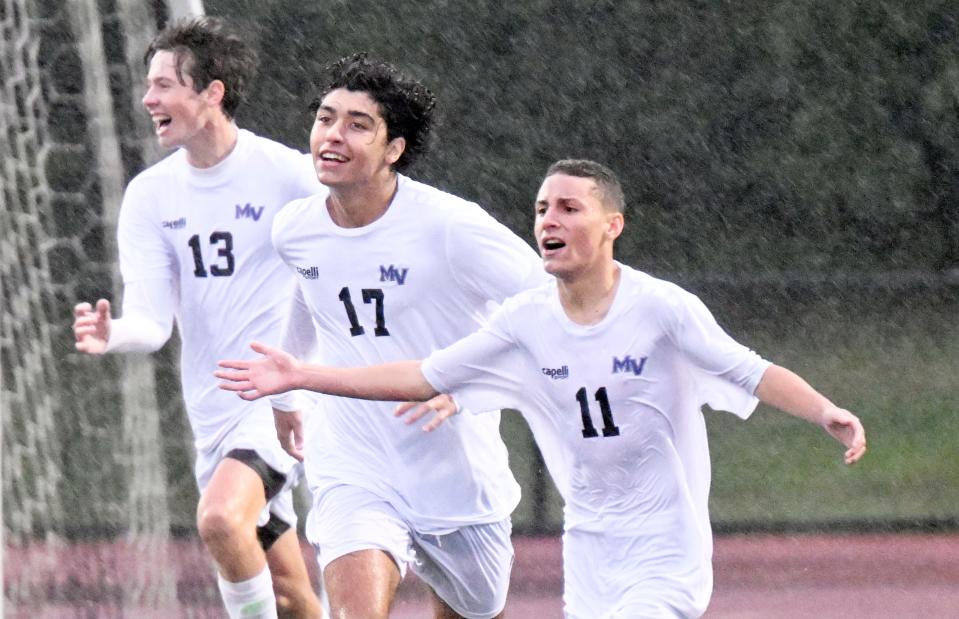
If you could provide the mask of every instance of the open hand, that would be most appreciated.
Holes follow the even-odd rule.
[[[252,342],[251,349],[265,356],[251,360],[220,360],[218,366],[225,369],[214,372],[215,377],[225,380],[218,386],[223,390],[236,392],[243,400],[255,400],[265,396],[283,393],[296,388],[293,381],[300,364],[293,356],[279,349],[268,346],[259,342]]]
[[[866,453],[866,444],[865,431],[858,417],[846,410],[834,406],[826,415],[823,425],[827,432],[847,447],[844,457],[846,463],[851,464],[859,460]]]
[[[90,354],[104,354],[109,340],[111,319],[110,312],[110,301],[103,299],[97,301],[95,310],[89,303],[79,303],[74,308],[74,321],[72,327],[76,341],[75,346],[78,351]]]

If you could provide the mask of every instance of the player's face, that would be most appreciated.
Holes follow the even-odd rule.
[[[612,244],[622,230],[623,218],[621,213],[608,211],[600,200],[600,193],[594,180],[562,174],[554,174],[545,179],[538,193],[535,208],[534,235],[547,272],[561,279],[569,280],[604,267],[612,258]]]
[[[211,86],[199,93],[194,90],[192,78],[188,75],[185,66],[182,72],[182,81],[176,70],[176,57],[172,51],[158,51],[151,60],[147,78],[147,90],[142,101],[151,117],[159,144],[164,148],[184,147],[188,149],[199,140],[203,139],[203,130],[212,120],[214,113],[219,110],[219,100],[211,96]]]
[[[321,183],[334,188],[360,185],[374,181],[379,178],[388,178],[393,164],[398,160],[405,146],[404,138],[388,140],[386,123],[375,100],[365,92],[338,89],[330,92],[322,100],[311,131],[310,146],[317,175]]]

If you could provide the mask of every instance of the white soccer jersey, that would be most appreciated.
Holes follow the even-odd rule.
[[[286,203],[320,190],[310,156],[240,129],[236,146],[225,160],[206,170],[188,165],[185,151],[179,150],[132,179],[125,193],[118,225],[120,267],[124,283],[168,288],[168,295],[176,297],[175,315],[182,341],[181,372],[184,398],[198,451],[208,449],[247,415],[257,410],[271,415],[269,402],[249,403],[217,388],[218,381],[213,375],[219,359],[255,357],[249,346],[251,340],[279,343],[294,284],[293,278],[273,249],[270,236],[273,218]]]
[[[358,366],[423,357],[479,328],[495,305],[507,297],[546,281],[540,260],[530,247],[476,205],[400,175],[396,194],[388,210],[377,220],[360,228],[341,228],[331,221],[323,194],[289,204],[274,222],[274,243],[280,255],[296,272],[306,309],[312,315],[319,340],[319,361],[330,366]],[[395,404],[324,397],[322,414],[308,416],[306,473],[314,492],[343,483],[364,487],[389,502],[421,533],[437,533],[464,526],[507,518],[518,502],[519,489],[509,470],[506,451],[499,434],[499,414],[460,416],[433,436],[397,422],[392,413]]]
[[[647,549],[652,573],[662,569],[662,557],[686,557],[674,576],[704,609],[711,589],[711,534],[707,505],[710,475],[706,428],[701,410],[703,403],[747,418],[757,403],[753,393],[769,363],[733,340],[719,326],[698,298],[674,285],[619,264],[622,279],[608,315],[597,325],[583,326],[570,321],[561,307],[554,282],[508,299],[484,329],[424,360],[423,374],[438,391],[453,393],[458,401],[478,411],[496,407],[519,407],[527,420],[565,504],[565,530],[642,537],[655,542]]]

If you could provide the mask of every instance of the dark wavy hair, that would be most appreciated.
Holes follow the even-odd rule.
[[[617,175],[609,168],[594,161],[582,159],[567,159],[557,161],[550,166],[546,173],[546,177],[558,174],[591,179],[595,182],[601,194],[601,201],[606,208],[622,213],[625,211],[625,201],[623,189]]]
[[[149,45],[143,57],[144,63],[148,66],[155,54],[160,51],[169,51],[175,55],[177,75],[182,85],[184,72],[193,79],[193,90],[201,93],[214,79],[223,82],[225,89],[222,105],[225,115],[232,120],[238,107],[247,97],[248,89],[255,75],[258,60],[256,52],[235,32],[229,30],[224,20],[216,17],[199,17],[178,20],[159,33]]]
[[[402,75],[395,66],[385,62],[370,60],[363,51],[341,59],[327,66],[323,71],[318,87],[318,94],[311,103],[310,110],[313,114],[318,110],[324,97],[333,90],[346,89],[350,91],[367,93],[378,105],[386,123],[388,141],[402,136],[406,142],[405,150],[393,166],[396,171],[402,171],[408,168],[427,150],[436,98],[433,93],[420,82]]]

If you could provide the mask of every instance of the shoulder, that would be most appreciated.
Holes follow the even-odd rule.
[[[247,141],[251,148],[265,156],[270,156],[280,158],[288,158],[303,157],[305,153],[274,140],[258,135],[246,129],[239,129],[238,134],[238,139]]]
[[[301,198],[290,201],[283,206],[274,218],[273,226],[274,236],[278,233],[298,229],[304,227],[304,218],[319,212],[325,214],[325,202],[327,195],[327,190],[321,186],[321,190],[317,193]],[[311,225],[316,222],[311,221]]]
[[[168,194],[170,185],[176,182],[185,171],[186,162],[185,153],[181,148],[170,153],[160,160],[134,176],[127,185],[124,194],[124,203],[132,202],[139,203],[151,197],[159,198]]]
[[[484,210],[475,203],[435,187],[402,175],[398,175],[399,190],[398,195],[404,202],[435,217],[445,219],[449,218],[468,217],[477,213],[485,214]]]
[[[169,177],[179,174],[184,171],[187,164],[185,152],[183,149],[176,149],[134,176],[128,186],[142,185],[151,183],[168,182]]]
[[[662,329],[670,330],[680,327],[689,320],[707,315],[709,311],[699,297],[678,284],[624,266],[623,275],[630,296],[629,311],[639,312],[645,320],[651,320],[660,325]]]
[[[654,300],[659,303],[673,304],[695,299],[695,295],[674,282],[659,278],[628,266],[620,264],[621,276],[628,287],[632,295]]]
[[[522,291],[504,300],[502,304],[503,311],[510,314],[526,313],[541,316],[542,309],[551,304],[556,297],[556,285],[555,280],[551,279],[549,281],[539,286]]]

